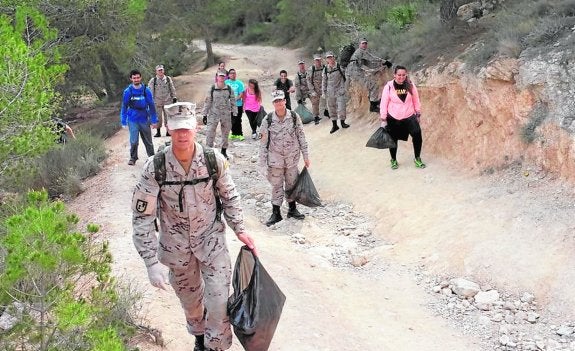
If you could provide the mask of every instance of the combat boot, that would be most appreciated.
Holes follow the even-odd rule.
[[[170,131],[166,131],[166,137],[167,137],[171,136],[169,132]]]
[[[195,338],[195,344],[194,351],[206,351],[205,347],[204,346],[204,336],[203,334],[201,335],[196,335]]]
[[[377,100],[379,101],[370,101],[370,107],[369,111],[371,112],[375,112],[379,113],[380,111],[380,104],[381,100]]]
[[[333,124],[331,131],[330,129],[330,134],[332,134],[338,130],[339,130],[339,128],[337,124],[337,120],[332,120],[332,124]]]
[[[314,121],[317,126],[319,124],[321,119],[320,118],[319,116],[315,116]]]
[[[160,128],[157,128],[157,131],[155,135],[153,136],[156,137],[161,137],[160,130]]]
[[[350,127],[350,125],[345,123],[345,120],[341,120],[341,124],[342,128],[346,128]]]
[[[288,218],[292,217],[299,220],[302,220],[306,217],[297,210],[296,203],[297,202],[293,201],[288,203],[289,205],[289,209],[287,215]]]
[[[268,227],[282,220],[283,219],[281,215],[281,213],[280,206],[276,205],[272,205],[273,207],[272,214],[266,223],[266,224]]]
[[[221,154],[227,159],[229,159],[228,155],[227,154],[227,150],[226,148],[222,148],[221,150]]]

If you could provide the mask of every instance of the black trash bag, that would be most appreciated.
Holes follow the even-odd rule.
[[[294,199],[297,202],[305,206],[310,207],[317,207],[322,206],[321,200],[317,191],[314,185],[306,166],[300,173],[293,188],[287,191],[286,192],[289,197]]]
[[[246,351],[267,351],[274,334],[282,312],[286,297],[279,288],[264,268],[257,257],[255,257],[247,246],[243,246],[238,255],[233,274],[233,295],[228,298],[227,309],[234,333]]]
[[[397,148],[397,145],[385,127],[379,127],[375,132],[370,138],[367,143],[365,147],[371,147],[379,149],[393,148]]]
[[[263,120],[266,116],[267,114],[263,106],[263,104],[260,108],[256,117],[256,124],[259,128],[260,127]]]
[[[294,111],[299,115],[301,119],[303,124],[306,124],[311,122],[314,120],[314,116],[310,110],[306,108],[307,107],[303,104],[298,104],[295,110]]]

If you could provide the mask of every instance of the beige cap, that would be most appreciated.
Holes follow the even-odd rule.
[[[191,102],[179,102],[172,104],[164,106],[167,117],[167,125],[168,129],[172,130],[181,129],[188,129],[192,130],[196,129],[197,125],[195,114],[196,104]]]
[[[160,64],[156,66],[155,69],[158,70],[164,70],[164,66]]]
[[[218,70],[217,73],[218,76],[224,76],[224,78],[227,74],[226,72],[222,70]]]
[[[334,55],[332,51],[327,51],[325,55],[326,59],[328,57],[334,57]]]
[[[320,54],[316,54],[313,56],[314,60],[321,60],[322,58]]]
[[[366,43],[369,41],[365,38],[361,38],[360,41],[360,43]]]

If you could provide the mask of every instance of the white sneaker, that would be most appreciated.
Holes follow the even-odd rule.
[[[252,134],[252,139],[255,140],[257,139],[257,134],[255,133]]]

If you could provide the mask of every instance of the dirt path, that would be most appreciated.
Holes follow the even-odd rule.
[[[514,171],[477,179],[465,174],[449,163],[424,154],[428,168],[420,171],[411,164],[411,145],[401,144],[398,157],[400,168],[393,172],[389,169],[387,152],[364,148],[365,142],[375,127],[374,116],[357,116],[351,111],[349,121],[352,127],[330,135],[327,119],[318,126],[306,125],[306,134],[311,147],[312,176],[327,207],[320,210],[302,209],[308,215],[303,222],[287,220],[273,230],[262,224],[268,216],[269,201],[262,207],[261,197],[268,192],[268,184],[255,174],[252,157],[257,151],[257,143],[248,138],[243,142],[234,142],[229,151],[233,155],[232,170],[245,203],[247,225],[257,244],[263,263],[287,296],[287,303],[270,350],[492,350],[476,336],[464,335],[462,330],[453,327],[426,306],[434,297],[416,278],[415,270],[423,270],[431,274],[469,277],[517,292],[530,291],[553,312],[568,317],[561,309],[575,305],[572,291],[575,274],[569,267],[574,263],[570,253],[573,242],[572,205],[558,187],[547,186],[545,176],[533,171],[528,178]],[[101,224],[104,237],[110,241],[115,273],[145,291],[145,304],[150,325],[162,330],[169,351],[190,350],[194,338],[186,334],[184,318],[174,294],[151,288],[144,266],[132,245],[130,204],[132,188],[138,178],[142,161],[133,167],[127,165],[128,141],[127,131],[122,131],[108,141],[110,156],[103,172],[86,182],[86,191],[71,204],[71,209],[87,221]],[[237,68],[239,79],[257,78],[263,85],[265,109],[271,110],[268,91],[280,69],[285,68],[292,77],[299,52],[278,48],[226,45],[217,45],[214,50],[228,57],[227,68]],[[180,100],[202,101],[213,79],[214,70],[176,78]],[[349,238],[344,235],[346,222],[360,216],[365,216],[371,239],[369,245],[361,245],[360,238]],[[368,264],[356,269],[347,261],[349,251],[362,256]],[[227,233],[233,260],[240,246],[232,233]],[[294,236],[287,233],[305,236],[305,244],[293,243]],[[231,350],[242,350],[235,339]],[[244,134],[249,135],[249,129],[244,116]],[[152,345],[140,349],[156,350]],[[432,122],[423,127],[432,128]]]

